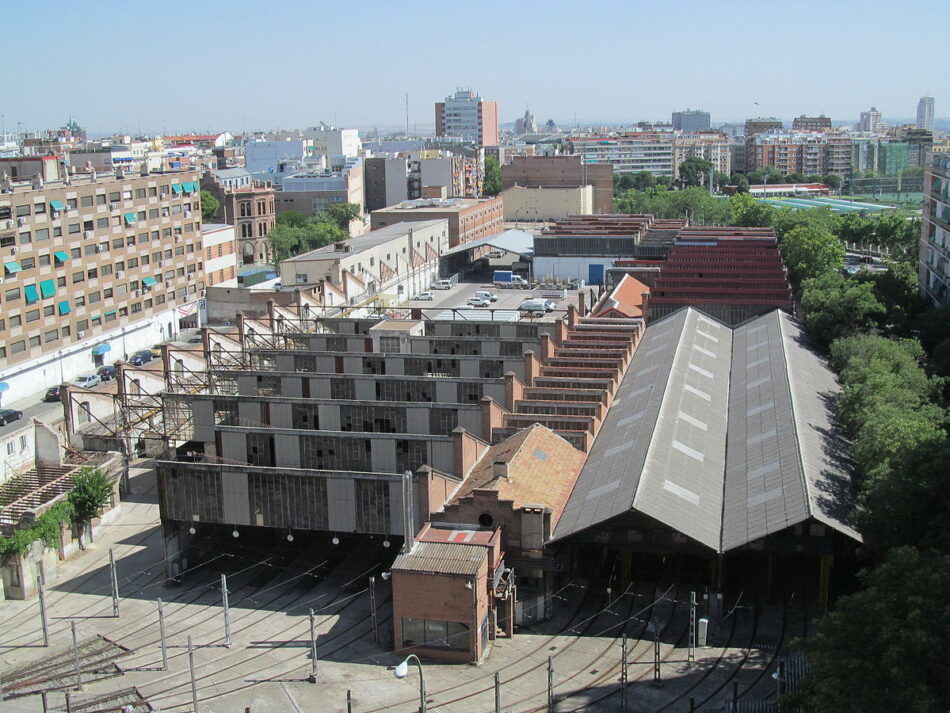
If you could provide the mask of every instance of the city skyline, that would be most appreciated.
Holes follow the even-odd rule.
[[[210,128],[235,131],[315,125],[318,121],[359,128],[406,126],[406,93],[410,128],[433,126],[432,105],[459,87],[469,87],[499,105],[500,123],[511,123],[529,106],[541,124],[551,118],[563,125],[668,120],[672,112],[690,107],[709,111],[714,124],[757,116],[829,115],[837,122],[857,121],[860,112],[875,105],[885,117],[913,117],[920,96],[936,95],[936,119],[942,119],[940,66],[927,60],[922,48],[939,41],[939,22],[903,26],[884,23],[871,6],[800,4],[792,14],[785,8],[749,4],[747,12],[724,13],[712,6],[688,2],[673,12],[641,3],[607,2],[596,17],[584,18],[573,5],[563,4],[564,22],[541,22],[536,11],[491,1],[480,5],[477,13],[424,1],[407,10],[375,1],[353,8],[288,1],[267,15],[248,2],[209,2],[176,14],[173,2],[161,16],[143,8],[101,1],[78,6],[57,1],[9,7],[10,24],[19,28],[0,52],[7,73],[8,101],[0,109],[6,130],[41,130],[62,125],[70,114],[91,132],[166,133]],[[774,34],[760,31],[778,24],[785,38],[808,37],[808,46],[835,46],[835,55],[776,51]],[[245,17],[254,31],[236,34],[240,41],[220,45],[210,31],[219,22],[239,27]],[[136,29],[123,62],[121,45],[112,50],[95,37],[115,38],[115,24]],[[866,47],[876,44],[909,48],[867,68]],[[610,15],[610,27],[630,27],[631,44],[603,42],[606,27],[597,20]],[[32,46],[40,35],[52,46],[71,48],[68,69],[59,53],[37,53]],[[919,13],[940,12],[938,2],[913,2]],[[839,72],[848,81],[815,81],[819,74]],[[650,29],[672,27],[677,39],[672,52],[668,34]],[[459,52],[460,34],[468,35],[475,44]],[[416,38],[414,42],[391,42],[393,37]],[[92,38],[88,49],[73,38]],[[195,30],[185,31],[184,16]]]

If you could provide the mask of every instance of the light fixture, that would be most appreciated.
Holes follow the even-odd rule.
[[[392,545],[391,544],[389,540],[384,540],[383,543],[382,542],[384,548],[388,548]]]
[[[338,545],[340,542],[339,538],[337,537],[333,537],[331,541],[333,545]]]
[[[194,526],[190,526],[192,527],[189,527],[189,534],[193,535],[196,534],[196,529]]]
[[[232,537],[237,538],[240,536],[239,530],[235,529],[232,532]]]
[[[392,573],[390,572],[382,572],[380,577],[384,580],[388,580],[391,577]]]
[[[287,541],[289,542],[293,542],[294,540],[294,536],[292,533],[288,533],[286,537]]]
[[[467,580],[465,584],[465,588],[468,590],[472,590],[473,589],[473,585],[471,580]]]
[[[407,676],[409,671],[408,662],[408,658],[395,666],[394,671],[394,676],[401,679]]]

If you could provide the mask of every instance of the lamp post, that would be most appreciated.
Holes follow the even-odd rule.
[[[420,705],[419,709],[420,713],[426,713],[426,698],[425,687],[422,664],[418,657],[414,654],[409,654],[409,656],[395,667],[394,672],[395,677],[400,679],[404,678],[408,675],[410,659],[414,659],[419,670],[420,678],[419,691],[420,689]]]

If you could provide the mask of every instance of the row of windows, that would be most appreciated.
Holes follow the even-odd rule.
[[[83,196],[79,198],[70,198],[63,201],[67,211],[75,210],[79,207],[91,207],[95,205],[105,205],[109,203],[117,203],[123,200],[132,200],[134,195],[135,199],[143,199],[147,197],[165,197],[174,195],[169,184],[159,186],[135,189],[134,194],[132,190],[127,190]],[[15,217],[24,217],[32,215],[42,215],[47,213],[47,204],[45,198],[32,204],[19,204],[13,209],[9,206],[0,206],[0,219],[8,219],[15,215]]]
[[[52,238],[62,237],[63,233],[62,228],[57,226],[51,229],[47,228],[40,228],[30,231],[0,235],[0,247],[11,247],[17,245],[28,245],[34,242],[43,242]],[[160,236],[169,237],[176,235],[190,234],[200,229],[200,223],[186,223],[179,226],[170,227],[139,234],[137,240],[140,244],[146,242],[150,239],[158,240]],[[112,226],[120,226],[125,217],[115,217],[111,218],[99,218],[95,222],[91,220],[68,225],[68,235],[77,235],[82,232],[108,228]],[[130,235],[125,238],[113,238],[112,243],[113,247],[120,247],[123,242],[130,247],[136,243],[136,236]],[[132,228],[136,222],[126,222],[126,227]]]

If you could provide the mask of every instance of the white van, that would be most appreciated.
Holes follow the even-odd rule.
[[[531,313],[540,313],[542,314],[550,311],[544,299],[528,299],[523,302],[520,307],[520,311]]]
[[[488,254],[488,258],[492,259],[503,258],[506,253],[504,250],[496,249],[492,249]]]
[[[432,284],[432,289],[443,290],[450,290],[453,286],[451,281],[447,280],[439,280]]]
[[[494,293],[489,291],[475,291],[474,296],[491,302],[495,302],[498,300],[498,296]]]

